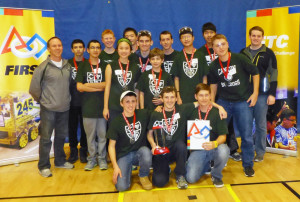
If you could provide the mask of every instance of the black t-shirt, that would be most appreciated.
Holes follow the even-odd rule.
[[[133,128],[133,117],[127,117],[128,121],[130,124],[130,128],[128,126],[126,122],[123,117],[122,113],[117,116],[112,122],[111,125],[108,130],[106,137],[109,139],[116,140],[116,156],[117,160],[122,157],[133,151],[139,150],[138,149],[143,146],[146,146],[147,138],[147,127],[151,111],[144,109],[140,110],[136,110],[135,112],[136,116],[136,119],[134,131],[134,135],[133,137],[130,129],[134,129]]]
[[[251,93],[251,88],[250,77],[259,74],[257,67],[250,62],[244,55],[240,54],[231,53],[231,57],[228,74],[227,78],[225,78],[224,74],[221,67],[219,63],[219,59],[218,59],[211,63],[210,67],[209,76],[211,84],[218,84],[218,90],[219,98],[230,101],[246,101],[250,97]],[[227,72],[227,61],[222,63],[225,72]]]
[[[183,103],[190,103],[195,101],[194,94],[194,92],[196,85],[203,82],[203,77],[208,74],[207,73],[207,65],[201,52],[197,51],[194,54],[194,55],[190,69],[189,67],[185,57],[183,51],[182,51],[177,54],[171,70],[171,74],[176,77],[179,77],[179,89],[181,98]],[[191,58],[191,54],[187,54],[187,55],[189,62]]]
[[[73,58],[72,58],[68,60],[68,61],[71,66],[71,77],[72,77],[70,85],[71,103],[70,102],[71,106],[81,106],[81,94],[77,89],[77,84],[75,80],[77,73],[78,70],[77,70],[74,63]],[[77,64],[77,68],[78,68],[82,61],[76,61]],[[86,60],[85,58],[84,60]]]
[[[136,89],[144,93],[144,108],[150,109],[154,109],[157,107],[153,104],[152,100],[155,96],[156,95],[160,95],[160,94],[162,90],[165,86],[172,86],[173,82],[171,76],[163,70],[162,71],[161,79],[157,88],[156,89],[155,83],[159,83],[158,82],[159,76],[159,72],[154,72],[155,78],[155,82],[154,81],[152,73],[152,69],[148,71],[144,72],[139,79]]]
[[[82,95],[82,113],[83,117],[90,118],[103,118],[104,96],[104,91],[100,91],[102,92],[83,92]],[[100,61],[98,72],[97,71],[96,65],[93,65],[93,72],[90,64],[88,60],[86,60],[78,66],[78,70],[76,78],[76,82],[79,82],[84,84],[87,83],[97,83],[104,82],[105,80],[105,68]]]
[[[185,141],[186,140],[187,128],[187,117],[190,117],[192,112],[195,107],[193,103],[189,104],[185,104],[178,106],[177,104],[175,107],[175,112],[171,128],[170,132],[169,130],[168,132],[167,125],[168,124],[170,128],[170,125],[173,113],[173,111],[167,112],[169,111],[166,111],[167,123],[162,112],[152,112],[150,120],[148,126],[148,130],[152,130],[153,127],[158,126],[163,126],[164,136],[165,138],[166,136],[166,142],[165,142],[167,147],[171,147],[174,143],[175,142],[179,140]],[[163,146],[162,138],[160,129],[157,129],[157,131],[153,131],[153,136],[155,141],[156,141],[155,132],[157,132],[158,140],[157,138],[159,146]]]
[[[165,71],[166,72],[170,74],[174,61],[176,56],[179,52],[175,50],[170,54],[168,55],[164,55],[164,61],[162,65],[162,67]]]
[[[122,72],[121,68],[120,68],[118,60],[111,63],[112,74],[111,77],[111,86],[110,90],[108,107],[113,110],[120,111],[122,111],[122,107],[120,105],[120,95],[121,95],[123,91],[128,90],[134,91],[134,86],[135,84],[138,80],[141,74],[137,65],[134,61],[130,61],[126,79],[126,83],[124,83],[124,81],[123,74],[126,75],[125,74],[127,64],[122,64],[123,69],[123,73]],[[128,86],[125,88],[123,87]]]
[[[111,54],[106,53],[104,50],[100,53],[99,58],[101,61],[102,62],[107,63],[103,65],[106,67],[107,64],[111,64],[113,62],[118,60],[119,56],[116,50]]]

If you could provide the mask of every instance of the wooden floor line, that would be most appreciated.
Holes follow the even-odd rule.
[[[290,191],[299,199],[300,199],[300,196],[294,189],[284,182],[282,184]]]
[[[115,194],[120,192],[118,191],[111,191],[109,192],[96,192],[80,193],[63,194],[46,195],[27,196],[11,197],[1,197],[0,200],[17,199],[36,198],[39,198],[54,197],[68,196],[72,196],[89,195],[94,195],[111,194]]]
[[[250,185],[265,184],[281,183],[287,183],[296,182],[300,182],[300,180],[293,180],[289,181],[279,181],[265,182],[261,182],[247,183],[233,184],[230,185],[232,186],[237,186]]]
[[[27,196],[7,197],[0,197],[0,200],[19,199],[34,198],[57,197],[83,195],[90,195],[115,194],[119,194],[119,199],[123,199],[119,201],[123,201],[124,195],[126,193],[146,192],[148,192],[145,190],[132,190],[128,191],[122,192],[117,191],[101,192],[95,192],[79,193],[63,194],[45,195]],[[228,186],[236,186],[251,185],[266,184],[281,183],[292,192],[295,196],[299,198],[300,196],[298,193],[285,183],[300,182],[300,180],[292,180],[290,181],[283,181],[263,182],[246,183],[234,184],[225,184],[228,190]],[[215,186],[213,185],[198,185],[200,186],[194,185],[187,187],[191,189],[198,188],[212,188]],[[176,190],[179,188],[175,187],[170,187],[168,188],[157,188],[150,191]]]
[[[229,185],[225,185],[225,186],[234,200],[236,202],[240,202],[240,200],[236,194],[233,190],[231,186]]]

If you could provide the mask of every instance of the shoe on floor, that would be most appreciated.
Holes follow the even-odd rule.
[[[100,161],[99,159],[99,166],[100,170],[107,170],[108,168],[107,161],[105,159],[101,159]]]
[[[244,170],[245,176],[249,177],[253,177],[255,174],[255,173],[252,167],[248,166],[250,167],[245,167]]]
[[[72,164],[74,164],[78,159],[78,149],[76,148],[72,148],[71,147],[70,152],[71,150],[70,155],[67,161],[71,163]]]
[[[234,153],[229,155],[229,158],[233,159],[235,161],[241,161],[242,159],[240,153],[236,152]]]
[[[259,162],[263,161],[263,156],[256,155],[254,159],[255,162]]]
[[[87,159],[87,148],[82,148],[82,146],[79,150],[79,155],[81,164],[82,163],[87,163],[88,162]]]
[[[223,179],[219,179],[217,178],[211,177],[211,179],[213,183],[216,188],[220,188],[224,186],[224,184],[222,180]]]
[[[43,177],[51,177],[52,175],[51,171],[49,171],[51,170],[47,168],[45,169],[39,170],[40,175]]]
[[[152,188],[152,184],[149,179],[148,176],[144,176],[146,177],[139,177],[140,182],[143,188],[143,189],[147,190],[151,190]]]
[[[184,176],[179,176],[176,181],[177,185],[178,188],[181,189],[186,189],[188,186],[188,184]]]
[[[88,162],[85,167],[84,170],[86,171],[90,171],[97,166],[97,163],[92,161],[88,161]]]
[[[73,169],[74,167],[74,165],[69,162],[65,162],[64,164],[59,166],[55,165],[56,168],[60,168],[69,169]]]

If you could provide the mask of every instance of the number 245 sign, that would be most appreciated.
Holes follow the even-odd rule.
[[[16,103],[15,106],[15,112],[16,116],[20,116],[24,114],[29,114],[27,113],[33,109],[33,98],[29,98],[27,99],[26,99],[21,102]]]

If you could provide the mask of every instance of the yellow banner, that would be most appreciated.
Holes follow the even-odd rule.
[[[298,89],[298,78],[299,56],[299,29],[300,9],[299,5],[295,7],[286,7],[269,9],[249,11],[247,13],[247,35],[246,46],[250,45],[249,35],[248,31],[254,26],[259,26],[263,28],[265,33],[264,39],[263,43],[265,43],[267,47],[271,48],[274,52],[276,56],[278,65],[278,89],[283,89],[284,88],[290,90]]]
[[[1,90],[10,91],[28,91],[34,69],[43,61],[45,60],[48,54],[47,49],[47,40],[53,36],[54,36],[54,11],[30,10],[7,8],[0,8],[1,33],[0,34],[0,82]]]

